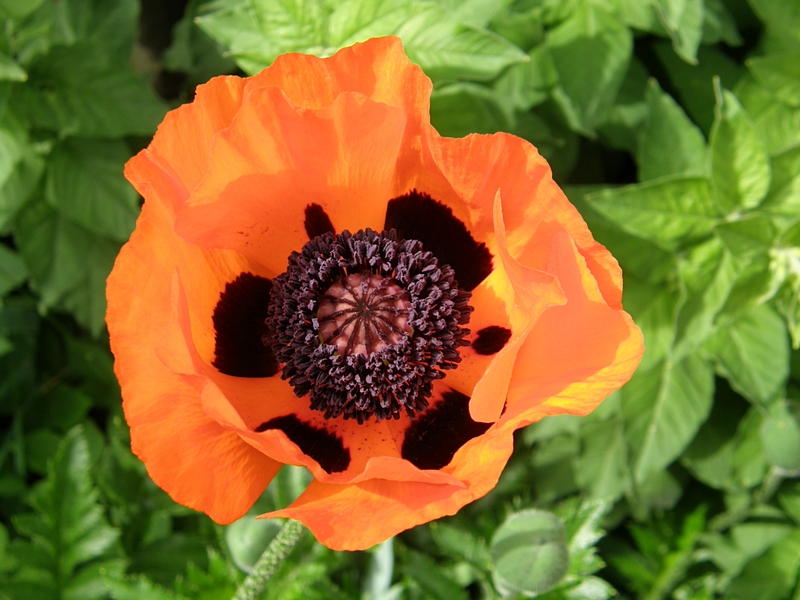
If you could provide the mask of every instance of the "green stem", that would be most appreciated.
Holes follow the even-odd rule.
[[[305,530],[304,526],[299,521],[287,520],[279,532],[266,549],[250,573],[236,592],[232,600],[255,600],[261,593],[277,569],[292,550],[301,537]]]

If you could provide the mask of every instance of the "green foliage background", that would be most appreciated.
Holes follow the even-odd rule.
[[[219,73],[256,73],[284,51],[324,54],[373,36],[395,34],[434,82],[431,119],[444,136],[507,130],[536,144],[597,237],[619,259],[625,274],[625,306],[645,333],[647,353],[632,381],[587,418],[552,417],[519,433],[514,456],[495,490],[454,517],[417,528],[364,553],[334,553],[305,537],[262,597],[273,599],[460,599],[534,596],[551,600],[625,598],[800,600],[800,355],[791,349],[800,346],[800,0],[222,0],[189,2],[167,48],[143,44],[158,3],[145,2],[141,22],[137,0],[0,0],[0,343],[0,600],[230,598],[279,525],[247,518],[226,528],[174,503],[148,479],[143,465],[131,454],[104,326],[104,284],[116,254],[134,227],[141,200],[121,176],[124,162],[147,143],[167,109],[192,98],[194,86]],[[305,470],[286,467],[253,509],[254,515],[289,503],[309,480]]]

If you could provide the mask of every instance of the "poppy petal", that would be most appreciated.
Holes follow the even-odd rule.
[[[268,271],[277,275],[285,270],[287,258],[292,251],[299,251],[308,240],[303,209],[312,202],[322,207],[336,230],[381,229],[395,166],[407,119],[401,110],[354,93],[341,94],[331,105],[316,110],[296,109],[277,88],[258,88],[248,93],[240,110],[229,129],[217,135],[207,176],[177,217],[176,232],[187,240],[201,246],[232,249],[265,266]]]
[[[164,189],[172,189],[173,193],[164,196],[173,214],[184,204],[189,194],[198,184],[204,176],[207,168],[212,141],[217,132],[229,125],[240,106],[246,80],[236,77],[224,76],[215,78],[197,87],[195,101],[181,106],[167,114],[150,145],[129,161],[125,168],[125,175],[143,196],[149,184],[158,179],[163,179],[169,183]]]
[[[556,406],[561,414],[586,414],[595,408],[607,395],[627,382],[638,364],[643,351],[642,334],[626,313],[607,304],[599,286],[576,244],[565,232],[554,237],[546,269],[556,275],[567,296],[567,304],[549,308],[536,323],[519,353],[508,394],[508,408],[503,420],[526,420],[539,413],[543,415]],[[537,413],[537,406],[545,404]]]
[[[169,219],[168,203],[154,201],[146,203],[130,241],[121,251],[108,282],[108,307],[107,320],[115,362],[115,372],[121,384],[125,414],[130,427],[133,451],[146,463],[150,476],[178,502],[207,513],[219,523],[231,522],[246,512],[280,468],[279,464],[243,443],[237,435],[226,430],[206,415],[199,400],[204,380],[199,377],[177,373],[165,366],[154,351],[169,326],[171,315],[173,273],[175,268],[174,255],[163,242]]]

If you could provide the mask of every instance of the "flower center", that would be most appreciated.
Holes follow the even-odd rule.
[[[399,417],[403,410],[412,417],[425,409],[434,383],[460,362],[459,347],[467,345],[468,330],[462,327],[470,318],[469,292],[459,289],[452,267],[442,264],[416,240],[398,240],[394,230],[377,233],[369,229],[352,234],[346,231],[338,235],[326,233],[316,237],[290,256],[287,271],[274,279],[268,309],[266,343],[271,346],[282,369],[282,378],[288,379],[298,397],[310,396],[310,408],[322,411],[327,418],[356,418],[360,424],[374,415],[377,420]]]
[[[408,293],[392,279],[379,276],[356,273],[347,276],[334,283],[323,295],[317,315],[320,325],[320,339],[325,343],[336,347],[338,353],[342,355],[360,354],[367,356],[400,342],[405,334],[412,333],[408,323],[410,301]]]

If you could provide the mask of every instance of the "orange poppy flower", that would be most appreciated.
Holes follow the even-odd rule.
[[[146,199],[135,232],[120,254],[108,282],[108,325],[134,451],[146,464],[151,477],[178,502],[207,513],[217,522],[229,523],[245,514],[283,464],[304,465],[315,478],[293,505],[265,516],[295,518],[309,527],[320,542],[334,549],[364,549],[410,527],[453,513],[493,488],[513,449],[513,431],[551,414],[587,414],[631,376],[643,353],[641,334],[621,306],[621,272],[614,258],[594,240],[580,216],[552,179],[548,164],[527,141],[505,134],[441,138],[429,123],[430,80],[404,54],[399,39],[389,37],[354,45],[326,59],[290,53],[253,78],[219,77],[198,88],[196,100],[169,113],[149,147],[129,161],[125,174]]]

